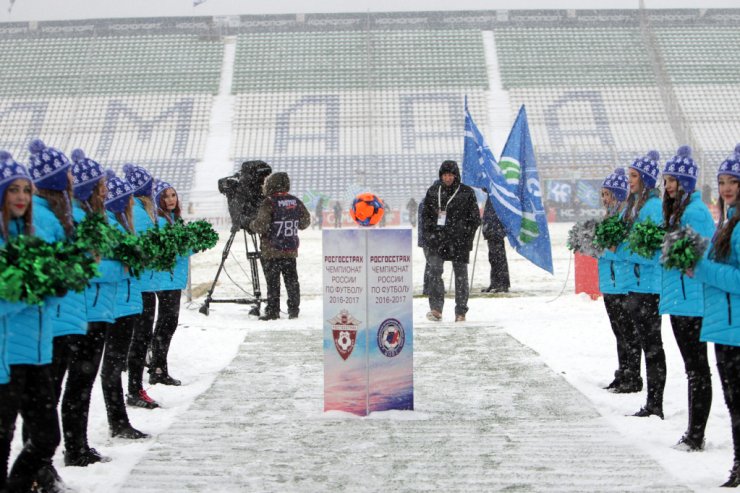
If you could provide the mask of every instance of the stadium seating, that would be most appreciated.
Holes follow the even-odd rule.
[[[41,136],[48,144],[70,151],[75,147],[83,147],[88,154],[107,166],[118,168],[125,162],[135,162],[149,168],[152,173],[170,181],[186,197],[191,187],[195,164],[202,155],[207,135],[212,98],[219,86],[223,44],[205,41],[194,35],[99,36],[82,34],[74,37],[15,39],[0,39],[0,61],[6,69],[0,75],[0,144],[23,160],[26,155],[25,146],[31,138]]]

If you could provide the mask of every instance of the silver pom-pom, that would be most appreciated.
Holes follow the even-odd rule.
[[[594,245],[595,232],[598,221],[594,219],[589,219],[576,223],[571,229],[568,234],[567,247],[572,251],[595,258],[600,257],[604,250]]]

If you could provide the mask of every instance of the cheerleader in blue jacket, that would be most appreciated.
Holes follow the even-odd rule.
[[[186,287],[188,275],[188,257],[179,257],[172,273],[163,271],[159,276],[159,290],[156,294],[158,301],[158,314],[154,332],[151,342],[151,360],[149,366],[149,383],[179,386],[181,381],[170,376],[167,361],[170,344],[178,325],[180,307],[181,291]],[[160,220],[172,224],[181,218],[181,205],[176,191],[168,182],[158,181],[155,190],[155,202]]]
[[[101,275],[90,281],[85,293],[88,328],[85,335],[69,336],[75,338],[72,345],[67,378],[61,408],[62,425],[65,448],[64,461],[67,466],[85,466],[98,462],[106,462],[110,460],[88,445],[87,432],[91,392],[101,361],[107,329],[115,320],[114,315],[117,283],[123,278],[123,267],[121,263],[110,259],[100,259],[98,266]],[[97,162],[86,157],[82,149],[75,149],[72,153],[72,171],[74,190],[73,214],[75,221],[80,222],[89,214],[98,214],[104,216],[106,212],[104,202],[107,195],[105,173]]]
[[[721,486],[728,487],[740,487],[740,308],[740,234],[740,228],[736,227],[740,219],[740,214],[737,209],[740,202],[740,143],[735,147],[735,154],[723,162],[718,171],[720,221],[708,257],[700,261],[693,272],[695,279],[704,283],[704,315],[700,340],[714,343],[718,371],[726,404],[730,414],[734,454],[734,460],[729,479]]]
[[[663,419],[663,398],[666,376],[666,364],[661,335],[661,317],[658,311],[661,287],[661,270],[658,251],[652,258],[648,259],[632,252],[624,241],[616,251],[619,258],[628,262],[628,280],[624,283],[627,291],[625,308],[639,337],[641,346],[645,356],[647,383],[647,403],[633,416],[644,417],[655,415]],[[636,159],[629,167],[628,174],[630,193],[623,218],[630,224],[645,223],[648,219],[657,225],[662,223],[662,205],[656,186],[659,169],[659,153],[651,150],[646,156]]]
[[[33,481],[50,490],[63,484],[50,460],[59,444],[60,438],[56,399],[51,370],[53,337],[49,316],[51,303],[45,306],[24,306],[20,309],[16,306],[7,311],[0,335],[5,358],[1,367],[9,369],[9,380],[0,385],[0,490],[16,491],[30,491]],[[25,168],[13,160],[9,153],[0,150],[0,245],[4,244],[9,238],[23,234],[30,235],[40,231],[33,223],[32,182]],[[11,444],[18,412],[27,428],[28,438],[14,463],[9,475],[7,471]]]
[[[641,348],[637,332],[625,309],[625,301],[628,290],[627,284],[632,266],[629,262],[620,259],[612,252],[607,249],[598,260],[599,286],[604,299],[604,303],[617,344],[618,368],[615,372],[613,381],[605,388],[614,393],[631,393],[641,391],[643,386],[641,375]],[[601,198],[608,217],[624,213],[624,207],[629,189],[628,179],[623,168],[618,168],[603,181],[601,192]]]
[[[122,373],[126,366],[134,328],[143,309],[140,281],[132,276],[126,268],[123,277],[117,285],[114,312],[115,324],[106,331],[105,347],[101,371],[101,382],[111,436],[128,439],[137,439],[148,438],[149,435],[138,430],[131,425],[127,414],[122,385]],[[108,191],[105,203],[108,222],[124,233],[135,234],[134,226],[132,188],[129,183],[115,176],[112,171],[108,169],[106,185]]]
[[[158,277],[154,271],[149,270],[141,274],[141,285],[143,310],[135,325],[128,360],[128,390],[127,401],[129,405],[151,409],[159,407],[158,403],[150,397],[143,387],[143,376],[148,346],[151,339],[154,325],[156,306],[156,291],[158,291]],[[144,234],[147,230],[157,227],[157,217],[153,200],[153,178],[144,168],[127,163],[123,168],[126,180],[133,188],[134,202],[133,212],[134,218],[134,226],[137,234]]]
[[[702,283],[684,275],[677,269],[663,269],[659,313],[669,315],[674,335],[683,359],[688,382],[688,428],[674,448],[687,451],[704,450],[704,434],[711,406],[712,397],[711,376],[707,355],[706,343],[700,340],[704,302]],[[681,146],[674,157],[666,163],[663,172],[665,192],[663,203],[663,216],[665,229],[670,232],[689,226],[703,237],[710,239],[714,232],[714,221],[699,192],[695,191],[698,169],[691,156],[690,146]]]

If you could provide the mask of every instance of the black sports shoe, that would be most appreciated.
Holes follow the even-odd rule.
[[[276,320],[280,318],[279,314],[267,313],[259,317],[259,320],[264,321]]]
[[[109,457],[101,455],[95,448],[86,448],[78,454],[74,454],[67,451],[64,452],[64,462],[65,466],[84,467],[98,462],[103,463],[109,462],[113,459]]]
[[[133,428],[130,424],[116,429],[112,428],[110,430],[112,438],[120,438],[136,440],[137,439],[143,439],[150,438],[150,435],[142,432]]]
[[[158,384],[168,385],[173,386],[181,386],[181,381],[172,377],[167,373],[158,368],[149,374],[149,383],[153,385]],[[158,374],[157,370],[161,371]]]
[[[300,313],[296,310],[297,311],[289,311],[289,319],[294,319],[298,318],[299,314]]]
[[[147,409],[154,409],[160,407],[158,403],[155,400],[148,396],[147,392],[141,388],[138,393],[134,395],[130,394],[126,396],[126,401],[128,405],[139,407]]]
[[[631,416],[638,417],[648,417],[653,415],[658,416],[663,421],[664,417],[662,410],[658,409],[650,408],[646,406],[641,408],[638,412],[635,413]]]

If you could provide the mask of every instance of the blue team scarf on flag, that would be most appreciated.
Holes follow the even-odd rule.
[[[498,164],[469,113],[466,98],[465,109],[465,139],[462,180],[466,185],[486,189],[495,211],[507,232],[510,245],[519,253],[536,265],[552,274],[553,270],[550,239],[533,149],[524,105],[520,109]]]

